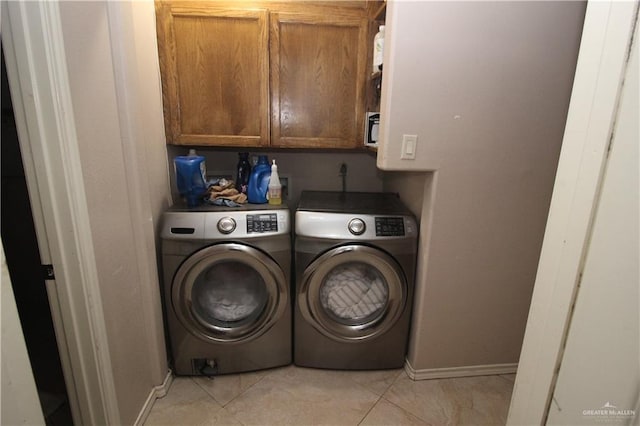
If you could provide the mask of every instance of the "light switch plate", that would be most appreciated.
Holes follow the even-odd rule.
[[[403,135],[402,144],[401,159],[406,160],[414,160],[416,152],[417,146],[417,135],[408,135]]]

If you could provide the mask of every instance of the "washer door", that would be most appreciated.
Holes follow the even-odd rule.
[[[270,328],[282,315],[288,303],[288,287],[284,273],[274,260],[260,250],[238,243],[223,243],[204,248],[186,259],[175,274],[172,286],[172,297],[173,309],[181,323],[194,335],[206,341],[225,342],[229,343],[244,342],[258,337]]]
[[[406,279],[398,263],[384,251],[368,246],[354,244],[337,247],[326,252],[316,259],[304,272],[301,286],[298,293],[298,305],[303,317],[324,335],[340,342],[372,339],[386,332],[398,321],[405,307],[408,290]]]

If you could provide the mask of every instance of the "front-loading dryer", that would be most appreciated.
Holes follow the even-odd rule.
[[[368,193],[303,191],[295,215],[295,268],[294,363],[300,366],[337,369],[381,369],[402,367],[405,361],[412,310],[418,231],[415,219],[394,193]]]
[[[256,370],[291,364],[292,358],[290,279],[291,255],[290,212],[286,206],[248,206],[239,208],[230,208],[210,206],[191,209],[173,208],[164,213],[162,229],[163,299],[174,371],[178,375],[212,375]]]

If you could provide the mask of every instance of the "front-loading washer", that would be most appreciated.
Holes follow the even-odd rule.
[[[337,369],[381,369],[402,367],[405,361],[412,310],[418,231],[415,219],[394,193],[371,193],[303,191],[295,215],[295,256],[294,363],[300,366]]]
[[[286,206],[247,205],[239,208],[208,206],[190,209],[173,208],[164,213],[162,231],[163,300],[174,373],[178,375],[212,375],[257,370],[291,364],[292,358],[290,279],[291,271],[291,236],[290,213]]]

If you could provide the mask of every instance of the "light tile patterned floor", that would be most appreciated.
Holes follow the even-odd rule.
[[[146,425],[391,425],[505,425],[515,375],[472,377],[413,381],[401,370],[369,371],[364,372],[320,370],[290,366],[281,368],[250,373],[221,376],[212,379],[201,377],[175,377],[167,396],[156,401],[147,420]]]

